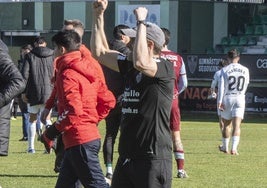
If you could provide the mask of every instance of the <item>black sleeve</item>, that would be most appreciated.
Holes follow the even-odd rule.
[[[157,63],[158,69],[156,75],[154,76],[161,79],[165,79],[167,78],[171,79],[175,78],[174,70],[173,65],[172,63],[168,61],[161,58],[160,61],[161,59],[161,61]]]
[[[1,40],[0,41],[0,46],[1,50],[5,52],[6,53],[8,53],[8,48],[5,43]]]
[[[119,54],[118,57],[118,65],[121,75],[124,76],[132,69],[133,69],[133,64],[132,62],[127,60],[127,56],[123,55],[124,54]]]
[[[30,60],[29,53],[25,55],[24,61],[21,72],[23,77],[26,81],[26,83],[29,77],[30,63],[29,65]]]
[[[6,49],[6,45],[2,42],[0,44],[0,84],[1,82],[0,89],[0,108],[6,105],[7,104],[14,98],[22,92],[25,88],[25,81],[22,76],[16,65],[13,63]]]

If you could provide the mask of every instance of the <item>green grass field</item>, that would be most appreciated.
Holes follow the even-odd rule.
[[[267,187],[267,152],[266,148],[267,130],[267,118],[259,116],[247,116],[242,125],[242,134],[239,147],[239,156],[233,156],[222,153],[218,151],[217,147],[220,143],[221,138],[216,115],[212,114],[208,115],[191,113],[183,115],[182,128],[182,136],[185,153],[185,168],[189,176],[189,179],[179,179],[175,177],[176,173],[175,166],[175,162],[173,168],[173,188],[240,188],[256,188]],[[18,141],[22,136],[21,119],[11,121],[11,133],[10,138],[9,157],[0,157],[0,185],[4,188],[53,188],[55,184],[57,177],[53,170],[55,157],[54,153],[50,154],[43,154],[44,149],[41,143],[36,141],[36,154],[26,154],[27,142],[22,142]],[[105,128],[104,121],[99,127],[103,138]],[[103,164],[102,150],[100,154],[100,159]],[[115,155],[118,156],[117,149]]]

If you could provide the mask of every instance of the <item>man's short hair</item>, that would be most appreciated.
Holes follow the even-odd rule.
[[[168,45],[170,41],[170,37],[171,33],[170,32],[167,28],[161,28],[165,36],[165,44],[163,44],[167,46]]]
[[[220,67],[224,67],[228,65],[229,63],[227,59],[226,58],[222,58],[219,62],[218,66]]]
[[[80,36],[82,38],[84,34],[84,29],[85,29],[84,25],[81,21],[77,19],[72,19],[74,20],[64,20],[64,26],[69,26],[70,24],[73,28]]]
[[[31,44],[28,44],[24,45],[20,48],[23,50],[30,50],[30,52],[33,48]]]
[[[34,41],[34,44],[38,45],[46,43],[46,42],[45,38],[41,36],[37,36]]]
[[[81,41],[81,39],[78,33],[73,30],[63,30],[65,31],[60,31],[53,36],[52,38],[52,42],[56,44],[58,46],[63,46],[68,52],[71,51],[79,50]]]
[[[113,30],[113,37],[118,40],[121,40],[122,39],[122,35],[124,35],[124,34],[121,29],[126,29],[131,28],[129,26],[122,24],[115,26]]]
[[[240,52],[236,49],[234,49],[230,50],[227,54],[227,56],[229,59],[233,59],[240,56]]]
[[[84,29],[84,25],[81,21],[77,19],[72,19],[74,20],[64,20],[64,23],[62,24],[67,25],[73,25],[74,28],[80,28]]]

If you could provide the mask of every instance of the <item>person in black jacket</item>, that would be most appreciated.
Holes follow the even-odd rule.
[[[106,123],[106,132],[104,141],[103,146],[103,152],[104,162],[106,166],[106,178],[111,179],[113,173],[113,169],[112,165],[113,161],[114,146],[117,135],[119,130],[121,115],[121,101],[124,90],[124,79],[121,74],[106,67],[102,66],[103,71],[105,76],[106,82],[109,88],[113,93],[117,99],[117,103],[114,109],[111,110],[109,114],[105,119]],[[123,34],[122,29],[126,29],[130,27],[129,26],[121,24],[114,27],[113,31],[113,35],[114,39],[110,43],[110,49],[118,51],[126,55],[130,55],[131,51],[127,46],[131,42],[131,38]]]
[[[18,141],[26,141],[28,140],[28,136],[29,118],[29,114],[27,108],[27,103],[25,103],[22,99],[21,95],[19,95],[18,98],[18,102],[21,113],[22,119],[22,129],[23,137]],[[23,68],[25,60],[24,60],[25,55],[31,51],[33,47],[32,46],[31,44],[25,44],[27,45],[23,45],[20,50],[20,60],[18,60],[18,67],[21,72]]]
[[[28,111],[30,115],[30,124],[28,130],[28,153],[35,153],[34,145],[34,141],[36,133],[36,127],[37,117],[38,113],[44,109],[45,103],[50,96],[54,85],[50,82],[53,76],[54,70],[53,66],[54,56],[54,51],[46,46],[47,44],[44,38],[40,36],[35,39],[34,43],[34,47],[30,52],[25,55],[25,60],[22,72],[23,76],[27,82],[26,89],[22,95],[22,99],[27,103],[28,107]],[[51,125],[52,123],[49,116],[47,121],[47,125]],[[40,137],[41,133],[42,132],[38,132]],[[40,130],[43,128],[41,126]]]
[[[8,53],[8,49],[6,45],[4,44],[2,40],[0,40],[0,95],[0,156],[7,156],[8,154],[9,139],[10,131],[11,106],[10,106],[12,99],[13,99],[22,92],[25,88],[26,83],[17,67],[16,67]]]

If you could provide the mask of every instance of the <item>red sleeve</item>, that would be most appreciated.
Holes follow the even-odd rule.
[[[100,121],[106,117],[109,113],[112,108],[114,108],[115,104],[116,104],[116,100],[112,92],[107,88],[106,84],[102,83],[101,83],[98,91],[97,102],[97,110],[99,117],[99,121]]]

